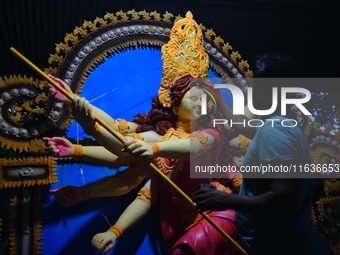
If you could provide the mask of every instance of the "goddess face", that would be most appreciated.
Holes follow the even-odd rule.
[[[175,114],[177,114],[179,120],[196,120],[201,117],[201,107],[202,103],[201,98],[203,92],[200,88],[196,87],[192,87],[184,96],[180,105],[174,109]]]

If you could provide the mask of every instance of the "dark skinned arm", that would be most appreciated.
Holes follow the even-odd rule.
[[[249,196],[233,194],[228,194],[224,192],[209,188],[203,188],[197,191],[193,200],[197,204],[197,208],[202,211],[211,210],[216,210],[218,211],[230,209],[240,212],[263,216],[282,215],[293,214],[297,213],[299,209],[298,197],[299,187],[299,179],[285,179],[280,178],[276,179],[270,179],[270,190],[262,194],[255,196]]]

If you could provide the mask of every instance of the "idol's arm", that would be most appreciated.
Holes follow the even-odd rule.
[[[47,140],[49,148],[51,149],[56,157],[70,157],[90,163],[98,165],[104,165],[113,168],[119,167],[125,165],[129,165],[135,162],[132,156],[128,157],[119,157],[113,154],[102,146],[84,146],[76,144],[71,143],[68,139],[61,137],[44,138]]]
[[[101,254],[106,254],[114,245],[117,240],[123,233],[134,225],[144,217],[149,211],[152,205],[151,198],[148,191],[150,190],[151,186],[151,180],[148,180],[144,186],[138,194],[136,198],[126,209],[121,215],[116,222],[108,231],[101,233],[95,235],[92,240],[92,245],[95,250]]]
[[[190,136],[190,138],[176,139],[158,142],[153,142],[147,143],[144,141],[136,140],[132,140],[127,143],[124,148],[131,153],[136,156],[140,156],[149,158],[158,157],[178,159],[189,160],[198,157],[209,150],[213,146],[217,139],[212,135],[208,133],[200,132],[193,132]]]
[[[148,165],[143,161],[139,161],[131,166],[119,175],[110,176],[99,180],[85,186],[79,187],[68,185],[55,190],[51,190],[50,193],[54,195],[55,199],[59,201],[61,205],[68,207],[76,204],[84,200],[100,197],[105,197],[125,195],[129,192],[134,188],[138,186],[147,175]]]
[[[93,106],[92,110],[95,115],[112,128],[116,131],[120,131],[128,134],[128,133],[132,133],[136,132],[138,125],[132,122],[128,122],[123,120],[118,119],[118,120],[113,119],[110,115],[105,112],[97,107]],[[79,96],[73,93],[69,86],[62,80],[51,75],[49,75],[49,77],[59,84],[62,88],[66,90],[69,95],[77,100]],[[54,87],[50,86],[51,95],[53,96],[59,100],[64,102],[68,102],[70,100],[58,90]],[[73,102],[76,100],[72,100]],[[70,108],[73,109],[73,107]]]

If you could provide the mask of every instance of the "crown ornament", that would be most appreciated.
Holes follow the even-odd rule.
[[[163,45],[161,50],[163,63],[161,85],[158,92],[158,98],[163,107],[171,107],[171,101],[169,95],[169,91],[172,84],[177,80],[183,77],[188,76],[195,78],[208,78],[209,60],[208,54],[204,51],[204,38],[201,29],[194,19],[192,14],[189,10],[186,14],[185,18],[178,20],[171,29],[169,42]]]

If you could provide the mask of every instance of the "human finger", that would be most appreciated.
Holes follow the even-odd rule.
[[[201,189],[202,190],[198,190],[195,194],[194,199],[193,197],[193,202],[198,203],[202,203],[202,201],[203,201],[207,198],[209,197],[209,190],[205,190]]]
[[[210,189],[204,188],[200,188],[202,189],[198,189],[195,193],[195,196],[203,195],[212,190]]]
[[[200,210],[201,211],[205,211],[209,210],[211,206],[210,205],[210,201],[207,197],[203,196],[198,196],[194,198],[193,201],[196,205],[196,208]]]

